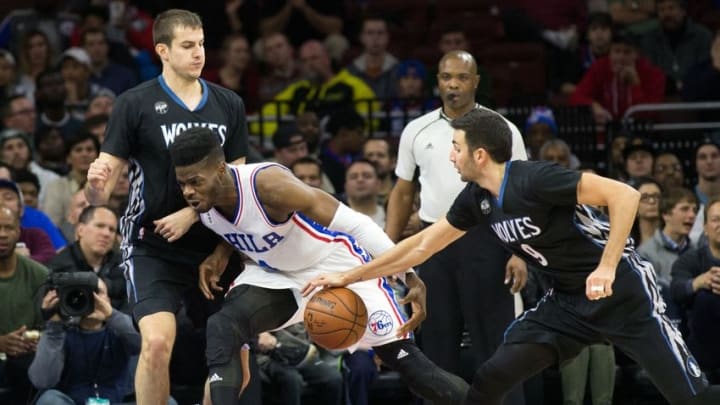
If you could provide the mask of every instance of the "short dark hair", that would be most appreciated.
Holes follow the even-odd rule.
[[[88,35],[93,34],[101,34],[106,43],[108,42],[107,35],[104,30],[98,28],[92,27],[88,28],[81,31],[81,35],[80,44],[83,46],[85,46],[87,38]]]
[[[41,188],[40,183],[37,175],[27,169],[23,168],[24,169],[15,170],[12,174],[13,180],[17,183],[30,183],[34,185],[39,192]]]
[[[98,153],[100,152],[100,144],[98,138],[93,134],[87,131],[81,130],[67,139],[65,143],[65,153],[67,157],[73,148],[77,145],[84,142],[91,140],[95,148]]]
[[[174,28],[179,27],[203,28],[202,21],[200,16],[196,13],[187,10],[177,9],[170,9],[161,13],[155,18],[153,26],[153,46],[161,43],[170,46],[174,35]]]
[[[208,128],[198,127],[193,127],[176,136],[174,142],[170,145],[169,152],[174,166],[188,166],[199,162],[208,157],[213,160],[218,160],[225,161],[224,153],[218,136]]]
[[[105,114],[99,114],[88,117],[83,124],[83,128],[88,131],[100,125],[107,124],[109,121],[109,115]]]
[[[362,116],[360,116],[354,108],[348,106],[331,113],[325,128],[330,133],[332,137],[336,136],[341,129],[348,129],[365,128],[365,121]]]
[[[669,188],[663,192],[659,207],[660,214],[662,215],[670,213],[677,204],[683,201],[686,201],[697,204],[697,198],[693,192],[686,188],[682,187]]]
[[[290,166],[289,169],[294,172],[294,168],[298,165],[304,164],[308,164],[317,166],[320,172],[322,173],[322,165],[320,161],[316,158],[312,156],[305,156],[295,160]]]
[[[463,130],[465,133],[465,138],[469,148],[470,153],[479,148],[485,149],[494,161],[498,163],[509,161],[512,155],[512,132],[508,124],[500,114],[489,110],[481,109],[474,109],[451,122],[451,126],[457,130]]]
[[[83,209],[79,215],[78,219],[78,223],[88,224],[94,217],[95,212],[99,209],[105,209],[109,211],[114,214],[117,220],[117,215],[111,207],[107,205],[89,205]]]
[[[379,177],[377,165],[373,162],[367,159],[363,158],[359,158],[354,160],[347,166],[346,173],[349,172],[351,167],[358,164],[366,164],[372,167],[376,177]]]
[[[12,111],[12,102],[19,99],[23,99],[28,98],[22,94],[13,94],[6,98],[2,104],[2,107],[0,107],[0,113],[3,118],[7,118],[11,116],[13,112]]]

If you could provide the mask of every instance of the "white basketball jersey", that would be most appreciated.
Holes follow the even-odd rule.
[[[214,208],[200,215],[202,223],[259,265],[270,271],[296,271],[305,269],[326,258],[336,249],[345,249],[351,254],[361,259],[365,262],[370,260],[369,256],[355,241],[349,234],[330,230],[308,218],[299,212],[295,212],[284,222],[275,222],[268,217],[256,192],[255,179],[258,172],[272,166],[286,168],[272,163],[258,163],[260,164],[228,165],[234,179],[238,195],[237,205],[232,220],[228,220]]]

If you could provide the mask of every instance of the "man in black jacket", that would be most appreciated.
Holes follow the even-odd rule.
[[[53,272],[93,271],[107,284],[108,292],[113,307],[122,310],[127,309],[127,300],[125,279],[119,265],[121,261],[118,253],[113,250],[115,244],[118,221],[116,214],[108,206],[87,206],[80,214],[76,230],[77,240],[59,253],[48,263],[48,268]]]

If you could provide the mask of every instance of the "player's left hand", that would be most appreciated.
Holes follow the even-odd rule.
[[[184,235],[198,219],[198,215],[191,207],[185,207],[178,211],[157,220],[153,221],[155,228],[155,232],[163,237],[169,242],[174,242]]]
[[[510,291],[513,295],[523,289],[527,282],[528,274],[527,265],[525,261],[516,255],[512,255],[506,265],[506,271],[504,283],[507,285],[512,282]]]
[[[597,300],[611,296],[613,292],[612,290],[612,286],[615,276],[615,267],[600,266],[588,276],[586,280],[586,295],[589,300]]]
[[[401,337],[419,328],[421,323],[424,321],[427,315],[426,310],[426,287],[423,281],[414,272],[406,273],[405,283],[409,290],[405,296],[397,302],[403,305],[410,303],[412,310],[412,315],[408,321],[398,329],[396,336]]]

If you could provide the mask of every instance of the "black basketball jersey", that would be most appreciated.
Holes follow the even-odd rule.
[[[606,216],[595,208],[577,203],[577,185],[581,176],[580,172],[565,169],[554,163],[534,161],[513,161],[507,163],[503,181],[498,199],[474,182],[469,182],[458,196],[447,214],[448,223],[459,229],[466,230],[476,225],[489,226],[496,237],[514,253],[522,257],[552,279],[556,288],[568,291],[584,289],[586,276],[597,268],[609,234],[609,222]],[[627,239],[625,256],[632,251],[632,239]]]
[[[205,126],[214,131],[221,139],[227,162],[246,156],[248,138],[244,104],[234,92],[200,80],[203,93],[201,101],[193,111],[189,110],[167,85],[161,75],[123,93],[116,101],[110,118],[102,151],[129,161],[129,176],[130,188],[129,203],[119,226],[125,243],[141,243],[152,247],[188,249],[199,252],[205,252],[218,241],[213,234],[198,222],[190,230],[185,236],[170,246],[163,238],[154,233],[153,221],[183,208],[186,204],[176,180],[168,149],[176,136],[191,127]]]

